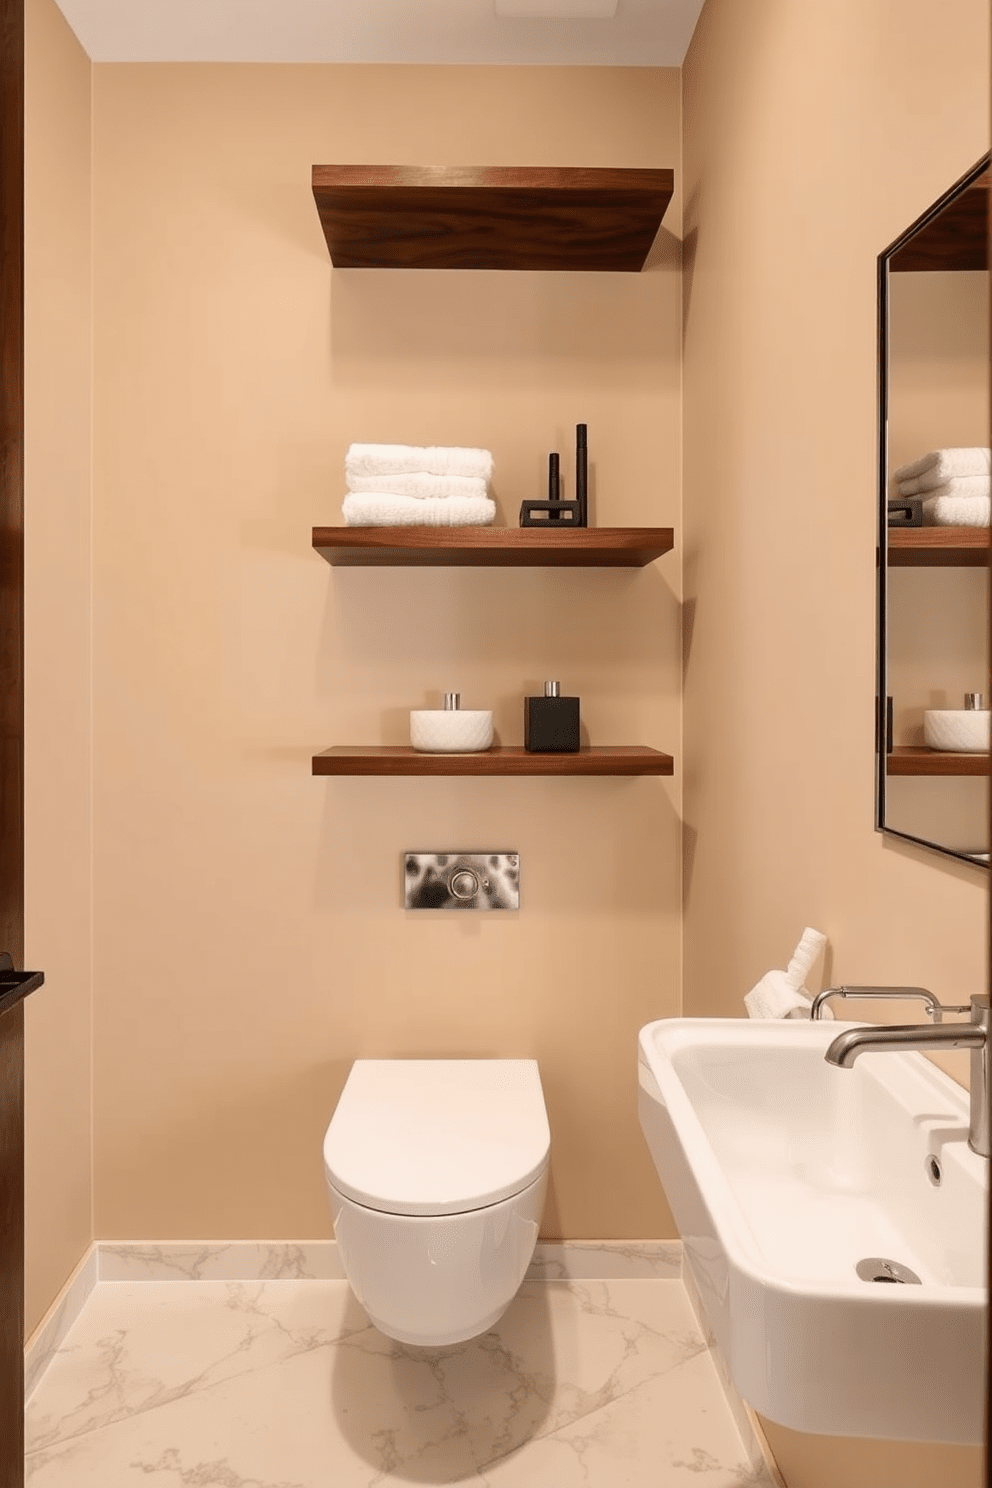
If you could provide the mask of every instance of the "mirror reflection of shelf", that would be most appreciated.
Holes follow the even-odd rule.
[[[989,264],[989,173],[987,169],[962,192],[954,193],[946,205],[936,204],[917,229],[910,229],[912,237],[890,257],[889,266],[892,272],[977,271],[987,269]]]
[[[886,535],[888,567],[987,567],[990,554],[990,528],[945,526],[941,527],[889,528]]]
[[[989,776],[991,760],[989,754],[945,752],[919,746],[897,746],[886,756],[886,773],[891,776]]]

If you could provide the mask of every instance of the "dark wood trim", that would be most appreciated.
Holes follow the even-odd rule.
[[[887,534],[888,567],[952,566],[971,567],[988,567],[990,554],[990,528],[949,527],[889,528]]]
[[[962,777],[989,776],[990,772],[990,755],[982,753],[943,752],[920,746],[897,746],[886,756],[888,776],[955,776]]]
[[[984,1473],[985,1483],[992,1483],[992,1182],[988,1186],[988,1200],[985,1237],[987,1258],[985,1356],[986,1397]],[[986,991],[992,994],[992,884],[987,896],[986,975]],[[990,442],[992,442],[992,308],[990,308],[989,413]],[[989,621],[988,670],[986,679],[989,692],[992,692],[992,604],[988,609]],[[992,192],[987,197],[987,230],[992,242]],[[987,845],[992,850],[992,789],[989,793],[989,831]],[[992,548],[989,549],[990,591],[992,593]],[[990,1103],[990,1147],[992,1147],[992,1103]]]
[[[23,958],[24,828],[23,785],[23,302],[24,0],[0,0],[0,385],[0,950],[9,952],[19,967]],[[0,1017],[0,1488],[24,1488],[23,1401],[24,1258],[23,1003],[19,1001]]]
[[[554,567],[643,567],[674,548],[673,528],[578,528],[566,535],[534,528],[314,527],[312,536],[313,548],[333,566],[433,566]]]
[[[333,265],[338,268],[638,271],[643,268],[674,190],[674,173],[668,169],[583,169],[504,167],[434,167],[313,165],[312,189]]]
[[[0,326],[4,340],[0,349],[0,950],[9,951],[19,966],[23,948],[23,0],[0,0]]]
[[[584,747],[576,753],[530,753],[520,746],[498,746],[484,752],[471,754],[434,754],[415,751],[409,746],[335,746],[313,756],[312,773],[316,776],[551,776],[562,775],[607,776],[673,775],[673,758],[656,750],[640,746]]]

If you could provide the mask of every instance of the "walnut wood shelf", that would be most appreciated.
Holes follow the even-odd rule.
[[[312,773],[316,776],[398,775],[403,776],[544,776],[567,775],[598,776],[672,776],[673,757],[650,748],[639,746],[601,746],[581,748],[577,753],[530,753],[520,746],[500,746],[481,753],[467,754],[437,754],[418,752],[407,746],[335,746],[312,757]]]
[[[889,567],[951,566],[968,567],[988,567],[990,555],[990,528],[948,527],[891,528],[887,530],[887,551]]]
[[[672,528],[578,528],[569,533],[548,532],[541,528],[438,528],[404,526],[387,528],[314,527],[312,547],[334,566],[643,567],[673,549],[674,533]]]
[[[312,189],[333,265],[339,268],[610,271],[637,272],[643,267],[673,193],[674,173],[666,169],[622,169],[313,165]]]
[[[925,747],[909,746],[897,746],[887,757],[886,773],[890,776],[935,776],[978,777],[990,775],[990,755],[982,753],[964,753],[936,751]]]

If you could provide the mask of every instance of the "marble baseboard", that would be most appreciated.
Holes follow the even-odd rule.
[[[276,1280],[345,1280],[335,1240],[296,1243],[240,1241],[228,1242],[97,1242],[100,1282],[166,1281],[221,1281],[244,1282]]]
[[[91,1246],[60,1292],[54,1303],[25,1346],[24,1381],[26,1399],[30,1397],[95,1287],[99,1278],[97,1248]]]
[[[682,1271],[682,1241],[573,1241],[557,1243],[538,1243],[527,1275],[529,1280],[640,1279],[680,1279]]]
[[[98,1242],[99,1281],[169,1281],[182,1280],[229,1281],[302,1280],[344,1280],[344,1274],[335,1240],[293,1243],[277,1242]],[[579,1241],[558,1243],[539,1243],[527,1275],[529,1280],[636,1279],[677,1279],[681,1276],[682,1250],[680,1241]]]

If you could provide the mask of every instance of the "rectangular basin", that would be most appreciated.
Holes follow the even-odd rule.
[[[968,1148],[968,1094],[918,1052],[865,1054],[848,1070],[825,1063],[825,1048],[848,1023],[669,1018],[647,1025],[639,1035],[639,1113],[641,1125],[683,1240],[685,1258],[732,1378],[743,1399],[774,1422],[807,1433],[979,1444],[984,1430],[985,1263],[988,1163]],[[872,1258],[910,1268],[920,1283],[862,1280],[855,1266]]]

